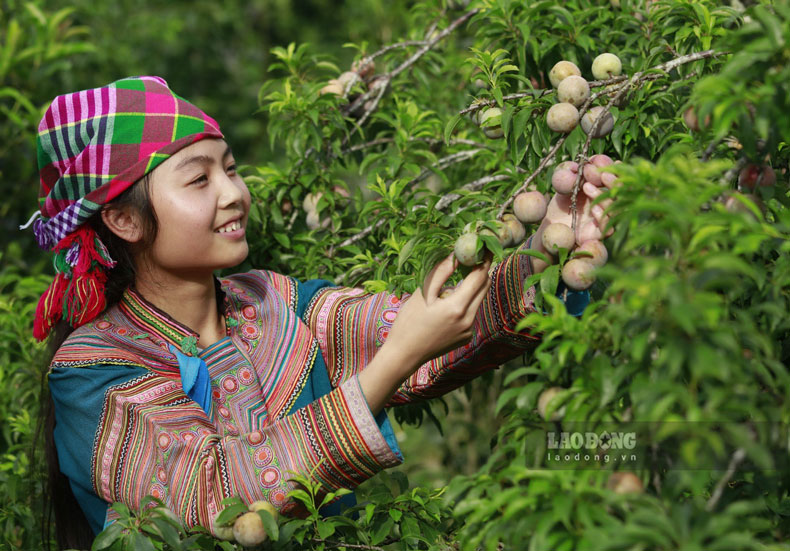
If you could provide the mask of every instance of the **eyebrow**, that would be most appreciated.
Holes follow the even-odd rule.
[[[214,162],[214,158],[210,156],[206,155],[196,155],[187,158],[181,161],[174,169],[178,171],[190,165],[195,164],[210,164]],[[222,156],[222,159],[224,159],[233,153],[229,144]]]

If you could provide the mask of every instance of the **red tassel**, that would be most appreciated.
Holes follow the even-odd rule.
[[[73,278],[67,292],[64,304],[64,313],[72,327],[76,328],[92,320],[104,310],[106,303],[104,291],[104,285],[106,281],[106,276],[102,270],[95,270],[83,275]]]
[[[42,341],[47,338],[53,326],[61,319],[67,320],[74,329],[96,318],[106,308],[105,285],[107,276],[104,268],[112,268],[116,263],[101,254],[97,247],[97,236],[90,226],[84,224],[61,240],[52,250],[56,253],[66,250],[77,244],[79,249],[76,261],[69,274],[57,273],[55,279],[42,296],[37,306],[33,332],[36,339]]]
[[[54,280],[40,298],[36,309],[33,332],[34,336],[38,341],[42,341],[47,338],[52,328],[62,316],[62,304],[69,285],[68,280],[64,274],[57,273]]]

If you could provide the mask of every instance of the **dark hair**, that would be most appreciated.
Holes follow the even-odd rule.
[[[60,320],[54,327],[48,341],[48,356],[42,372],[42,405],[46,404],[39,413],[39,430],[44,429],[44,451],[48,467],[48,477],[42,513],[42,537],[45,549],[50,549],[53,512],[55,523],[55,538],[59,549],[90,549],[95,536],[72,491],[68,479],[60,471],[54,439],[55,418],[53,402],[45,383],[50,364],[55,354],[74,329],[65,320]],[[158,232],[158,222],[150,198],[150,172],[103,208],[129,208],[137,212],[142,223],[143,237],[140,242],[132,244],[115,235],[103,222],[99,212],[87,221],[107,247],[111,257],[118,263],[108,273],[105,287],[106,309],[118,302],[126,289],[134,283],[137,270],[133,255],[152,246]]]

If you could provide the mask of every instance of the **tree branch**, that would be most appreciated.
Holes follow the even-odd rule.
[[[352,544],[343,542],[339,542],[323,539],[317,538],[313,538],[311,542],[320,544],[321,543],[325,544],[330,549],[338,548],[343,547],[351,549],[356,549],[372,551],[387,551],[382,547],[372,545],[358,544]]]
[[[571,209],[572,213],[572,228],[575,232],[577,216],[576,198],[581,184],[583,166],[586,162],[586,158],[593,136],[599,127],[610,108],[628,92],[648,81],[655,80],[667,75],[655,71],[668,72],[684,64],[726,54],[712,50],[706,50],[679,57],[646,70],[635,73],[630,77],[624,75],[601,81],[593,81],[589,83],[591,87],[611,86],[611,88],[605,88],[591,95],[580,110],[580,120],[589,109],[593,102],[605,94],[614,94],[610,99],[601,115],[597,118],[578,156],[579,169],[576,182],[573,189]],[[512,203],[516,195],[525,191],[530,184],[550,162],[560,147],[567,138],[568,134],[564,134],[554,145],[549,152],[525,181],[504,203],[497,214],[497,218],[501,219],[505,211]],[[480,108],[485,104],[480,102],[466,108],[463,112],[469,112]]]
[[[722,495],[723,495],[724,487],[727,484],[734,474],[739,464],[745,459],[746,455],[744,448],[737,448],[733,454],[725,474],[718,482],[711,497],[708,501],[705,508],[710,513],[716,506]]]
[[[445,168],[453,164],[467,160],[484,149],[476,149],[474,150],[467,150],[455,153],[438,160],[431,168]],[[342,247],[350,245],[357,242],[373,232],[372,231],[381,226],[387,220],[381,219],[376,222],[368,226],[359,232],[340,243],[337,247]],[[427,177],[431,170],[426,170],[410,181],[410,185],[416,183]],[[332,246],[328,254],[330,258],[334,255],[335,246]],[[417,205],[413,210],[419,209]],[[447,204],[441,207],[446,208]],[[442,199],[447,198],[445,195]],[[452,200],[446,203],[449,204]]]

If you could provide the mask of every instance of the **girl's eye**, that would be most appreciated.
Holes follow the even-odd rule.
[[[200,184],[208,181],[208,178],[206,174],[203,174],[191,182],[191,184]]]
[[[227,172],[235,174],[237,170],[237,166],[235,163],[229,166],[228,166],[226,170]]]

